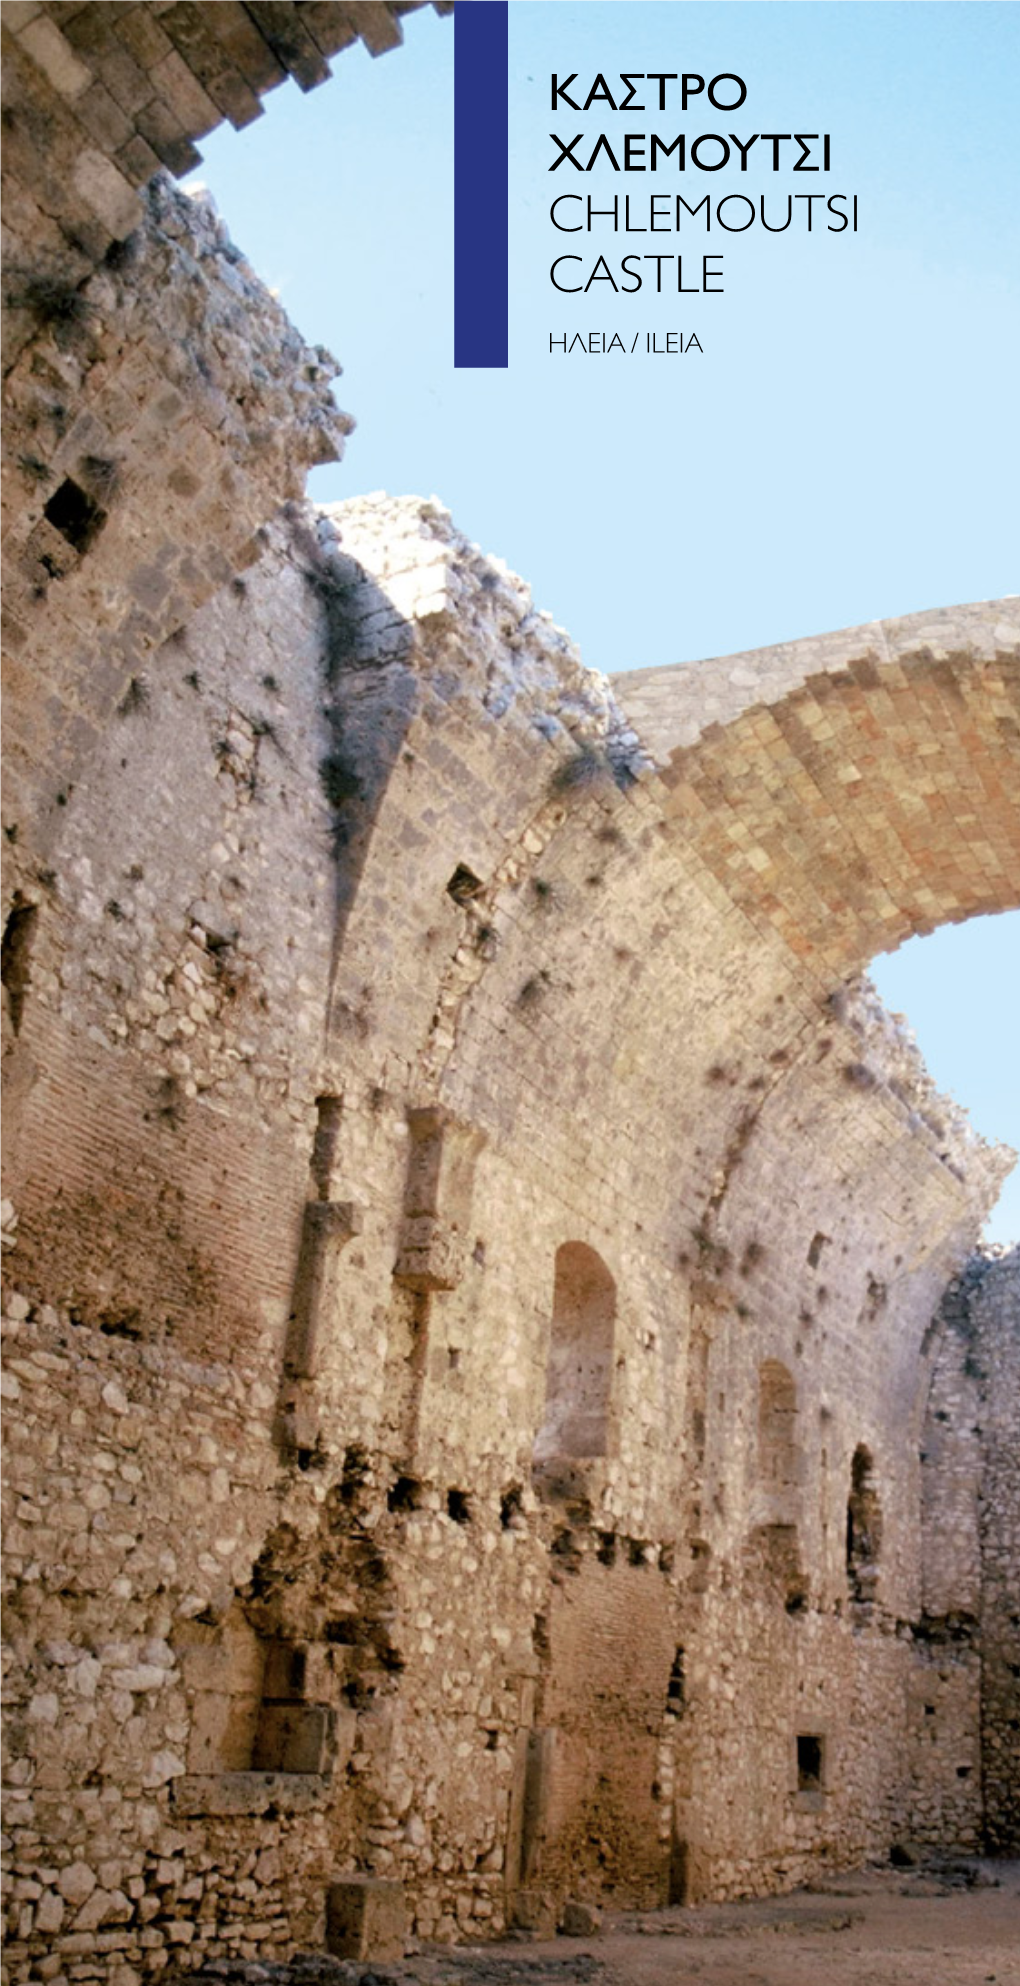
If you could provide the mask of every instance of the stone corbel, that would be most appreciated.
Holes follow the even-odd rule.
[[[431,1214],[405,1219],[393,1276],[399,1284],[417,1292],[449,1291],[457,1287],[465,1268],[465,1245],[463,1236]]]
[[[407,1118],[410,1135],[403,1222],[393,1274],[396,1282],[420,1294],[457,1288],[465,1269],[475,1166],[486,1134],[454,1117],[440,1104],[411,1109]]]
[[[353,1201],[318,1200],[306,1202],[285,1363],[290,1379],[308,1379],[316,1376],[322,1325],[333,1293],[335,1272],[341,1253],[350,1240],[363,1231],[363,1209]]]

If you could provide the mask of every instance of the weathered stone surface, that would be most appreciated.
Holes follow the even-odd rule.
[[[266,1966],[324,1942],[330,1885],[359,1898],[358,1939],[399,1941],[372,1912],[402,1894],[414,1934],[446,1944],[586,1918],[596,1898],[645,1904],[772,1891],[904,1843],[1017,1847],[1018,1257],[970,1252],[1011,1156],[978,1140],[859,975],[874,951],[942,921],[1018,901],[1016,608],[997,602],[617,684],[595,677],[517,577],[462,538],[436,500],[368,498],[314,512],[295,500],[305,467],[341,441],[328,355],[298,339],[208,210],[147,177],[153,153],[176,165],[222,114],[242,123],[286,70],[310,85],[359,26],[369,47],[389,45],[402,8],[222,5],[12,9],[11,226],[20,243],[9,409],[11,812],[5,819],[4,1069],[9,1182],[3,1208],[9,1976],[136,1986],[169,1967]],[[130,205],[138,239],[107,255]]]
[[[270,1812],[302,1812],[322,1805],[329,1783],[314,1772],[291,1772],[251,1770],[205,1775],[186,1775],[177,1781],[174,1792],[174,1811],[181,1816],[261,1815]]]
[[[395,1882],[359,1876],[352,1876],[332,1882],[327,1893],[326,1920],[327,1949],[336,1956],[385,1961],[403,1956],[406,1933],[406,1913],[401,1886]]]
[[[569,1899],[563,1909],[559,1927],[563,1935],[570,1937],[590,1937],[598,1935],[601,1930],[602,1921],[600,1912],[590,1904]]]
[[[239,129],[261,114],[261,96],[292,75],[305,91],[331,76],[327,59],[360,37],[374,56],[402,42],[401,16],[417,10],[425,0],[390,6],[389,0],[359,0],[355,6],[274,0],[274,4],[242,6],[223,0],[214,5],[125,4],[103,15],[95,6],[70,8],[60,0],[41,0],[39,7],[5,6],[3,19],[4,65],[12,90],[10,127],[18,169],[35,156],[42,168],[32,186],[52,267],[71,272],[93,244],[96,255],[137,226],[142,211],[135,191],[162,165],[179,174],[195,167],[201,156],[192,141],[215,128],[225,117]],[[437,13],[450,12],[449,0],[435,0]]]
[[[69,1864],[57,1877],[57,1886],[63,1899],[69,1904],[80,1907],[97,1887],[97,1879],[93,1871],[83,1861]]]
[[[616,678],[617,692],[674,790],[673,802],[710,868],[749,916],[774,921],[793,948],[845,974],[912,933],[1014,904],[1020,828],[1013,796],[1020,618],[1016,600],[1008,599],[925,613],[738,657]],[[982,819],[980,833],[968,831],[975,804]],[[951,819],[959,832],[944,836]]]
[[[476,1938],[574,1889],[644,1900],[765,1890],[911,1835],[975,1839],[979,1748],[992,1758],[971,1644],[960,1645],[938,1699],[949,1750],[922,1746],[931,1656],[921,1586],[921,1469],[900,1431],[923,1415],[928,1324],[1006,1165],[932,1089],[907,1036],[860,983],[828,985],[825,963],[734,909],[614,700],[512,578],[464,544],[437,505],[377,500],[286,518],[256,569],[196,613],[141,708],[118,722],[62,816],[57,893],[32,924],[9,1069],[28,1067],[11,1167],[19,1287],[7,1308],[7,1373],[18,1385],[8,1568],[29,1624],[43,1595],[45,1664],[22,1666],[27,1801],[81,1788],[46,1852],[95,1870],[101,1936],[127,1902],[145,1950],[222,1949],[209,1925],[239,1911],[268,1954],[320,1936],[327,1880],[340,1856],[405,1889],[418,1935]],[[253,1770],[313,1717],[343,1734],[333,1771]],[[458,1272],[402,1279],[411,1247],[426,1261],[446,1236]],[[953,1524],[965,1592],[975,1564],[973,1508]],[[754,1746],[756,1798],[734,1806]],[[856,1495],[858,1546],[847,1560],[847,1506]],[[591,1069],[610,1066],[624,1087],[591,1088]],[[91,1806],[91,1773],[118,1805]],[[58,1462],[41,1474],[40,1428]]]
[[[910,1698],[915,1787],[911,1833],[913,1841],[1015,1855],[1020,1837],[1020,1493],[1016,1467],[1016,1414],[1020,1393],[1020,1342],[1015,1254],[989,1250],[975,1255],[944,1295],[931,1352],[932,1378],[922,1438],[922,1613],[918,1637],[920,1658]],[[955,1773],[937,1770],[935,1760],[954,1759]]]
[[[304,345],[235,249],[210,205],[183,197],[164,176],[147,188],[127,266],[104,266],[66,294],[32,273],[32,244],[7,258],[8,295],[21,296],[32,334],[6,379],[5,404],[10,447],[5,468],[4,527],[8,661],[5,880],[29,904],[39,902],[39,872],[48,873],[68,793],[81,781],[88,758],[118,717],[125,726],[148,709],[161,647],[210,595],[261,553],[260,529],[284,498],[300,491],[308,465],[340,455],[351,421],[336,408],[328,384],[339,368],[326,351]],[[250,770],[242,740],[232,761],[242,781]]]

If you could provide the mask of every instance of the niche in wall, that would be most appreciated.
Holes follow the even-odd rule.
[[[762,1361],[758,1369],[757,1465],[752,1502],[759,1519],[747,1538],[748,1560],[768,1591],[781,1598],[789,1614],[802,1613],[808,1601],[808,1585],[801,1557],[800,1532],[803,1459],[797,1438],[798,1404],[796,1383],[786,1364],[772,1358]]]
[[[874,1481],[873,1457],[865,1444],[859,1444],[854,1453],[851,1468],[851,1485],[847,1508],[846,1547],[846,1567],[850,1596],[853,1601],[863,1603],[875,1599],[877,1591],[882,1531],[881,1507]]]
[[[768,1496],[781,1499],[798,1488],[800,1479],[799,1455],[796,1438],[797,1420],[797,1395],[795,1382],[787,1367],[777,1359],[762,1361],[759,1370],[758,1461],[760,1485]]]
[[[200,1775],[253,1772],[322,1775],[331,1769],[335,1746],[335,1713],[324,1697],[332,1693],[324,1667],[327,1651],[260,1637],[236,1604],[220,1625],[186,1622],[177,1638],[191,1722],[187,1755],[188,1772]]]
[[[610,1451],[610,1399],[614,1354],[617,1285],[598,1253],[583,1243],[569,1242],[560,1247],[556,1254],[552,1322],[547,1368],[545,1414],[533,1451],[536,1486],[550,1488],[557,1476],[558,1465],[602,1457]]]

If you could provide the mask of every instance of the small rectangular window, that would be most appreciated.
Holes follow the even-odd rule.
[[[824,1738],[814,1734],[799,1734],[796,1739],[797,1757],[797,1790],[801,1793],[814,1793],[823,1790]]]

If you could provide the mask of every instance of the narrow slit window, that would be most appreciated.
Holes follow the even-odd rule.
[[[816,1793],[823,1790],[824,1738],[817,1734],[798,1734],[796,1739],[797,1759],[797,1790],[801,1793]]]

